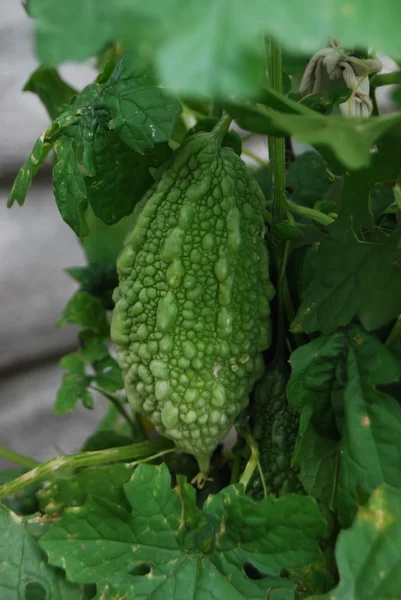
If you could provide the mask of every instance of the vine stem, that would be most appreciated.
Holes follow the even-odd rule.
[[[285,137],[268,136],[268,143],[271,178],[272,182],[272,223],[273,227],[286,219],[287,213],[287,202],[285,189],[286,167]],[[289,243],[276,245],[273,252],[277,271],[277,304],[278,308],[277,329],[276,360],[283,360],[286,347],[286,316],[284,296],[284,290],[286,279],[286,268],[289,251]],[[268,86],[277,93],[282,94],[282,59],[280,46],[271,38],[265,41],[268,59],[267,70]]]
[[[262,469],[261,469],[259,457],[259,450],[257,444],[252,435],[249,431],[245,430],[240,430],[239,433],[243,438],[247,444],[251,452],[251,456],[248,461],[243,472],[239,481],[240,484],[244,485],[245,490],[246,489],[256,469],[258,469],[261,480],[265,498],[267,495],[266,486]]]
[[[261,166],[264,167],[268,165],[269,163],[247,148],[242,148],[242,153],[250,157],[251,158]]]
[[[2,458],[23,467],[31,469],[34,468],[40,464],[39,462],[29,457],[23,455],[3,446],[0,446],[0,458]]]
[[[161,437],[151,440],[126,446],[97,451],[84,452],[66,456],[57,457],[37,466],[28,472],[0,487],[0,500],[13,495],[29,485],[53,476],[57,471],[80,468],[136,459],[132,464],[134,465],[151,460],[170,452],[174,451],[175,447],[171,441]]]
[[[285,174],[285,137],[268,136],[268,142],[270,166],[272,181],[272,208],[273,224],[280,223],[285,219],[286,213]],[[280,94],[282,93],[282,63],[281,50],[278,44],[274,41],[270,39],[268,42],[268,54],[269,58],[268,71],[268,81],[269,85],[272,89]]]
[[[133,420],[132,420],[130,416],[121,402],[120,398],[109,392],[103,389],[96,386],[91,386],[91,389],[102,395],[113,404],[116,409],[125,420],[129,426],[134,437],[137,433],[137,427]],[[146,435],[143,431],[145,439]]]
[[[335,219],[315,209],[313,209],[299,205],[287,199],[287,205],[290,212],[313,220],[325,226],[327,226],[333,223]]]
[[[401,84],[401,71],[394,71],[396,72],[389,73],[377,74],[372,77],[370,81],[371,88],[375,88],[383,86]]]

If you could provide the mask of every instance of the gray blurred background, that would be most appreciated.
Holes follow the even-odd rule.
[[[74,234],[61,220],[52,193],[50,168],[45,169],[34,183],[23,208],[16,205],[11,209],[6,208],[7,197],[15,174],[28,156],[35,140],[49,124],[47,113],[35,95],[21,91],[30,74],[37,66],[34,56],[31,23],[18,0],[0,0],[0,113],[1,125],[0,148],[0,444],[32,457],[42,460],[61,454],[76,451],[104,413],[104,407],[98,403],[93,412],[79,407],[74,412],[62,417],[56,417],[53,413],[54,400],[63,372],[58,366],[59,357],[76,347],[76,332],[73,327],[58,329],[55,325],[61,311],[76,287],[74,282],[62,270],[67,267],[84,264],[83,255]],[[60,71],[70,83],[79,88],[93,80],[95,72],[90,66],[66,66]],[[11,464],[0,459],[0,467]]]
[[[18,0],[0,0],[0,112],[1,126],[0,149],[0,444],[42,461],[57,455],[77,451],[105,412],[98,399],[95,409],[91,411],[78,407],[74,412],[62,417],[53,415],[53,406],[62,375],[58,362],[61,356],[76,347],[76,332],[73,327],[57,329],[56,324],[59,315],[75,288],[75,283],[63,272],[63,268],[84,264],[83,256],[75,235],[61,220],[52,195],[50,168],[45,169],[34,182],[24,207],[15,206],[10,210],[6,208],[7,197],[18,169],[28,156],[35,140],[49,123],[47,113],[35,95],[21,91],[30,74],[37,66],[34,56],[31,23]],[[90,65],[66,65],[61,70],[62,77],[79,89],[94,79],[95,71]],[[255,137],[247,145],[261,157],[267,159],[266,139]],[[386,61],[386,70],[394,69],[390,61]],[[0,458],[0,467],[11,465]],[[381,96],[381,104],[386,105],[385,97]],[[297,153],[304,147],[296,144]]]

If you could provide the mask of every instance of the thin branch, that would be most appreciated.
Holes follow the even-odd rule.
[[[138,464],[158,457],[175,450],[175,447],[171,441],[162,437],[158,437],[148,441],[121,447],[96,451],[84,452],[55,458],[36,467],[12,481],[0,486],[0,500],[14,495],[24,488],[36,482],[53,477],[55,473],[64,470],[74,469],[136,459],[132,464]]]
[[[137,432],[137,426],[132,419],[121,402],[120,398],[109,392],[103,389],[93,385],[92,384],[91,389],[102,395],[113,404],[113,405],[120,414],[126,421],[130,427],[131,430],[134,436]]]
[[[325,226],[331,225],[334,221],[333,218],[315,209],[310,208],[299,205],[287,199],[287,204],[288,208],[291,213],[296,214],[315,221]]]
[[[247,148],[242,148],[242,153],[250,157],[251,158],[261,166],[264,167],[268,165],[269,163],[257,155]]]
[[[40,464],[39,462],[29,457],[27,457],[10,449],[0,445],[0,458],[7,460],[16,464],[22,467],[33,468]]]

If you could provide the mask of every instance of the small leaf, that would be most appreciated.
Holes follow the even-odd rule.
[[[73,88],[62,79],[56,69],[40,66],[33,72],[24,86],[23,91],[28,91],[37,95],[45,106],[51,119],[56,119],[65,109],[72,99],[77,93]]]
[[[104,338],[97,333],[89,329],[90,330],[84,330],[79,333],[79,337],[81,344],[81,348],[74,353],[76,357],[84,363],[91,363],[105,359],[109,357],[108,349],[105,343]]]
[[[124,383],[120,369],[115,359],[110,356],[106,356],[100,360],[94,362],[94,368],[96,373],[93,379],[97,386],[109,392],[114,392],[124,388]]]
[[[81,237],[88,233],[88,228],[85,219],[85,212],[88,202],[85,181],[76,159],[76,143],[73,138],[63,136],[56,142],[55,149],[55,153],[57,161],[54,166],[53,173],[53,182],[55,198],[61,215],[66,223]]]
[[[59,416],[71,411],[75,408],[77,401],[81,400],[85,407],[90,409],[93,408],[93,398],[91,394],[87,389],[93,379],[89,376],[77,374],[73,372],[69,372],[63,376],[62,384],[58,390],[54,410],[55,414]]]
[[[45,142],[44,133],[36,142],[31,153],[31,154],[25,163],[20,169],[15,180],[11,191],[9,195],[7,207],[11,207],[15,201],[21,206],[24,204],[27,192],[32,183],[33,178],[45,160],[48,154],[52,148],[51,144]]]
[[[93,331],[104,337],[108,337],[109,331],[109,325],[106,317],[106,313],[99,299],[86,292],[77,291],[72,297],[63,311],[57,325],[61,327],[67,324],[75,324]]]

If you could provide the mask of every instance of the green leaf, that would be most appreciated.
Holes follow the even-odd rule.
[[[332,181],[328,172],[328,166],[326,161],[317,152],[306,152],[297,158],[290,166],[287,173],[286,187],[292,189],[291,200],[304,206],[313,207],[316,202],[321,200],[331,185]]]
[[[62,136],[57,142],[54,149],[57,161],[54,166],[53,171],[53,181],[55,197],[60,213],[64,220],[74,231],[78,236],[82,237],[88,233],[88,228],[84,217],[86,208],[88,203],[86,186],[83,174],[76,159],[77,146],[75,140],[66,136]]]
[[[110,356],[107,356],[97,361],[93,365],[96,373],[93,379],[97,386],[109,392],[114,392],[124,388],[124,383],[120,369],[115,359]]]
[[[316,431],[311,420],[312,411],[310,406],[304,406],[302,412],[300,422],[297,444],[293,455],[292,464],[300,467],[300,478],[305,489],[308,494],[320,500],[330,508],[334,508],[336,494],[338,482],[338,466],[339,460],[340,444],[337,439],[332,439],[319,435]]]
[[[56,69],[40,66],[33,72],[24,86],[23,91],[28,91],[37,95],[45,106],[51,119],[54,120],[65,110],[66,106],[77,93],[73,88],[62,79]]]
[[[313,596],[314,600],[349,600],[352,593],[352,600],[387,600],[398,597],[401,586],[401,549],[399,541],[401,536],[401,492],[386,485],[382,485],[374,491],[367,506],[359,509],[354,523],[350,529],[340,532],[336,546],[336,557],[340,579],[338,586],[326,594],[318,596]]]
[[[398,4],[393,0],[384,0],[380,3],[370,0],[357,0],[345,5],[342,0],[330,0],[323,5],[311,7],[298,0],[288,0],[283,4],[270,0],[256,0],[249,6],[240,0],[222,1],[206,0],[201,3],[191,0],[167,0],[155,2],[120,0],[111,3],[106,0],[72,0],[61,10],[60,6],[45,0],[28,0],[28,13],[35,19],[37,50],[41,62],[52,65],[68,60],[82,60],[95,55],[110,41],[121,41],[135,51],[138,61],[154,59],[165,82],[178,88],[194,90],[198,93],[211,91],[224,92],[227,96],[232,90],[253,89],[259,82],[250,76],[255,68],[253,58],[257,44],[264,34],[270,34],[288,51],[309,54],[328,45],[328,39],[338,39],[346,46],[374,47],[384,55],[397,56],[401,55],[397,15]]]
[[[262,37],[257,34],[262,32],[261,24],[255,20],[255,4],[252,11],[238,0],[231,2],[224,0],[217,3],[213,0],[205,0],[202,6],[181,6],[187,20],[185,29],[178,32],[167,42],[157,54],[155,63],[164,82],[183,93],[193,97],[208,94],[215,98],[226,97],[233,94],[254,95],[261,87],[264,75],[265,58]]]
[[[401,406],[393,397],[379,390],[377,386],[384,386],[397,381],[401,375],[401,364],[376,336],[367,333],[356,325],[327,336],[323,336],[296,350],[291,356],[292,373],[287,390],[289,402],[302,410],[300,436],[296,447],[295,459],[305,477],[305,485],[320,498],[326,501],[333,495],[339,519],[343,526],[349,526],[358,504],[362,503],[375,488],[383,482],[401,489]],[[321,472],[323,461],[327,461],[333,478],[338,480],[333,484],[337,489],[331,492],[328,470]],[[336,446],[339,454],[335,458]],[[317,441],[316,436],[323,438]]]
[[[269,90],[269,108],[244,103],[231,101],[225,103],[227,110],[236,120],[243,129],[257,133],[283,136],[290,135],[301,141],[308,143],[316,147],[326,159],[330,157],[328,151],[341,163],[351,169],[360,169],[369,165],[372,158],[371,149],[373,143],[390,131],[397,132],[401,122],[401,113],[365,119],[348,118],[321,115],[299,104],[280,96]]]
[[[112,598],[111,593],[142,599],[149,598],[171,598],[172,590],[175,597],[254,598],[275,598],[285,600],[293,599],[294,585],[279,576],[282,568],[310,563],[320,555],[315,539],[323,532],[324,524],[314,500],[290,495],[280,499],[268,498],[258,503],[247,497],[241,488],[231,486],[206,501],[203,512],[196,507],[194,489],[179,476],[177,488],[170,488],[170,476],[166,466],[139,465],[125,488],[127,498],[132,507],[132,514],[122,508],[99,497],[90,497],[82,508],[65,511],[61,521],[54,524],[41,540],[41,545],[47,553],[51,563],[64,568],[72,581],[98,583],[98,598]],[[259,580],[249,579],[244,572],[244,565],[249,563],[267,576]]]
[[[84,291],[100,299],[103,305],[107,309],[112,309],[114,305],[112,298],[112,293],[118,284],[118,277],[115,263],[116,253],[114,253],[114,264],[108,265],[106,260],[100,264],[95,263],[80,267],[70,267],[64,271],[80,284],[79,291]],[[119,249],[121,249],[125,236],[119,234]],[[103,244],[112,255],[114,249],[110,249],[111,244]],[[108,227],[102,224],[106,230],[111,230],[115,227]],[[82,240],[84,245],[88,238]],[[120,221],[117,225],[122,225]],[[90,233],[88,237],[91,237],[91,231]]]
[[[105,310],[99,299],[86,292],[78,291],[72,296],[62,313],[57,324],[61,327],[67,324],[75,324],[95,332],[104,337],[108,337],[109,331],[109,325],[107,319]]]
[[[335,223],[328,228],[329,232],[322,240],[317,255],[317,274],[311,282],[302,299],[302,303],[291,325],[291,331],[298,333],[310,333],[320,331],[325,334],[329,334],[338,328],[346,325],[356,316],[367,330],[373,330],[385,325],[401,312],[401,271],[398,261],[401,229],[388,236],[379,232],[365,240],[359,240],[350,226],[349,219],[345,216],[336,219]]]
[[[136,204],[153,184],[152,169],[158,169],[172,154],[167,142],[181,108],[179,102],[158,85],[150,75],[134,70],[128,57],[124,54],[110,74],[109,65],[93,84],[86,87],[44,133],[37,142],[32,155],[19,172],[9,199],[9,206],[16,200],[22,204],[34,176],[49,150],[54,147],[56,158],[53,170],[53,182],[56,201],[62,216],[79,237],[88,238],[93,231],[96,217],[111,226],[132,213]],[[102,255],[113,256],[108,262],[112,264],[116,254],[121,248],[123,231],[119,229],[111,233],[117,234],[117,251],[103,250]],[[98,256],[92,252],[91,262],[100,262]],[[106,242],[115,236],[108,234]]]
[[[6,600],[19,600],[23,598],[31,600],[41,597],[35,594],[42,593],[42,598],[49,600],[86,600],[87,596],[81,586],[66,582],[61,572],[48,565],[40,548],[25,530],[22,518],[9,510],[5,506],[0,504],[0,597]]]
[[[45,135],[43,134],[36,142],[29,157],[25,163],[20,169],[13,184],[8,200],[7,206],[11,207],[15,201],[21,206],[24,204],[27,192],[32,183],[32,180],[45,160],[53,146],[45,141]]]
[[[111,119],[108,124],[109,128],[118,132],[121,139],[136,152],[142,152],[160,142],[168,141],[172,133],[175,121],[179,114],[181,109],[179,102],[173,97],[167,95],[163,88],[158,85],[152,76],[145,74],[137,74],[132,64],[133,57],[128,54],[121,58],[104,87],[97,103],[98,107],[110,111]]]
[[[97,332],[89,329],[80,331],[79,338],[81,346],[74,354],[77,358],[84,363],[91,363],[109,358],[109,352],[103,337]]]
[[[88,200],[95,215],[105,223],[112,226],[124,217],[131,214],[137,202],[154,183],[149,169],[158,167],[170,157],[171,151],[167,143],[160,144],[140,155],[122,142],[116,133],[100,126],[95,129],[92,140],[93,164],[94,176],[85,178]],[[138,135],[140,131],[140,124],[138,124]],[[110,127],[112,122],[108,122]]]
[[[55,414],[59,416],[71,411],[75,408],[77,401],[81,400],[83,404],[86,408],[93,408],[93,399],[92,394],[88,391],[88,387],[93,379],[83,373],[81,374],[74,372],[69,372],[64,374],[61,385],[57,392],[56,401],[54,409]]]
[[[132,474],[134,467],[128,464],[117,464],[110,466],[102,466],[87,468],[70,477],[60,477],[53,479],[44,486],[38,493],[39,504],[41,512],[52,517],[61,516],[66,508],[83,505],[89,494],[96,495],[129,509],[129,505],[124,494],[123,487],[129,480]]]

